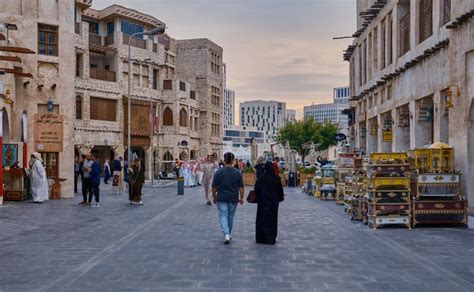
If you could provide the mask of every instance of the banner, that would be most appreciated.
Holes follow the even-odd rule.
[[[28,137],[28,116],[26,112],[24,112],[22,116],[22,132],[21,141],[25,143],[27,143]]]

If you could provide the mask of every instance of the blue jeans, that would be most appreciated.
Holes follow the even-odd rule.
[[[237,207],[237,203],[229,202],[217,202],[217,206],[219,218],[220,225],[223,233],[224,233],[224,237],[226,235],[230,235],[232,232],[233,223],[235,212]]]

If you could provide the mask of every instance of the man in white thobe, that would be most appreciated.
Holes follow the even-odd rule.
[[[41,203],[49,198],[49,191],[48,182],[45,169],[42,162],[43,162],[41,155],[37,152],[35,152],[31,155],[30,164],[30,169],[28,173],[30,178],[31,194],[35,203]]]

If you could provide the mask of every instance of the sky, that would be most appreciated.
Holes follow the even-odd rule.
[[[351,35],[356,29],[355,0],[93,0],[93,8],[101,9],[113,4],[119,4],[151,15],[166,23],[168,34],[176,39],[197,38],[208,38],[224,48],[224,61],[227,65],[227,87],[236,91],[236,112],[237,116],[240,102],[259,99],[285,101],[288,108],[297,109],[297,118],[302,118],[303,106],[320,103],[331,102],[333,87],[348,86],[348,63],[342,60],[342,54],[353,39],[332,40],[333,37]]]

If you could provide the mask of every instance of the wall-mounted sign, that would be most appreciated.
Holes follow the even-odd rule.
[[[386,142],[392,142],[392,136],[393,138],[392,131],[393,130],[384,130],[383,133],[383,141]]]
[[[47,152],[63,152],[63,124],[64,118],[62,115],[46,114],[36,114],[35,117],[34,135],[35,149],[36,151]]]

